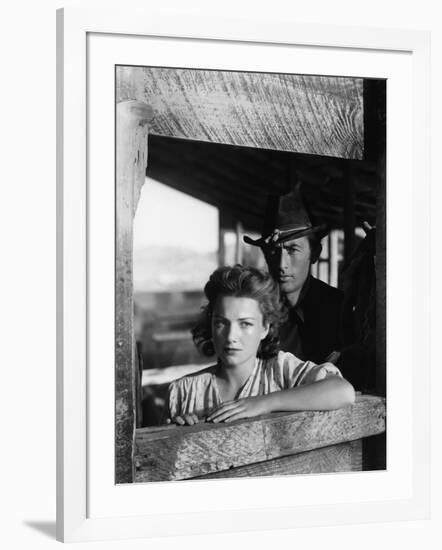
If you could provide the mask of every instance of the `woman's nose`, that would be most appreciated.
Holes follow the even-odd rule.
[[[237,341],[238,337],[238,332],[237,327],[233,324],[229,326],[227,333],[227,341],[229,342],[233,342]]]

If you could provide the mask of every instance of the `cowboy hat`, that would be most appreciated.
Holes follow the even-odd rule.
[[[272,242],[271,245],[277,245],[281,243],[314,233],[321,239],[327,234],[328,228],[326,224],[316,224],[312,223],[313,217],[308,211],[301,194],[301,184],[297,184],[290,192],[284,195],[276,196],[268,196],[267,201],[262,236],[258,239],[253,239],[245,234],[242,239],[248,244],[262,247],[269,246],[267,239],[275,230],[279,230],[279,235],[277,240]]]

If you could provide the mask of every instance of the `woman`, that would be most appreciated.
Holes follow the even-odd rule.
[[[233,267],[223,267],[214,271],[204,289],[208,302],[196,327],[192,332],[194,341],[205,355],[216,355],[217,363],[204,370],[177,380],[170,385],[168,398],[169,420],[180,425],[191,425],[201,421],[226,422],[260,415],[275,411],[320,410],[336,409],[354,402],[354,388],[342,377],[338,369],[331,363],[317,365],[310,361],[301,361],[292,354],[279,351],[278,327],[283,318],[279,297],[278,287],[269,274],[254,268],[237,265]]]

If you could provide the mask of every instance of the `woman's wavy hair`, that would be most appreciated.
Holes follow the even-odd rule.
[[[193,341],[202,354],[210,357],[214,355],[215,351],[212,339],[211,323],[214,304],[219,296],[245,297],[255,299],[258,303],[263,316],[263,323],[269,325],[268,335],[261,341],[257,354],[259,358],[268,359],[277,355],[280,343],[278,333],[279,325],[285,320],[286,314],[280,298],[279,287],[270,274],[253,267],[245,267],[239,264],[232,267],[222,267],[215,270],[210,277],[204,288],[204,292],[208,300],[208,304],[203,308],[196,325],[192,330]]]

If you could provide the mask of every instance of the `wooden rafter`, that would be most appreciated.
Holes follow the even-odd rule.
[[[355,159],[361,159],[364,155],[364,138],[363,79],[353,78],[301,75],[147,67],[122,67],[117,67],[117,101],[134,99],[145,102],[153,108],[154,116],[150,126],[150,134],[251,147]]]

